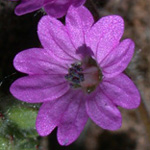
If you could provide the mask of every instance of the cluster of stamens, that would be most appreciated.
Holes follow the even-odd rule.
[[[81,63],[79,62],[72,64],[68,71],[68,73],[69,74],[65,75],[65,78],[70,82],[70,86],[74,88],[82,87],[81,86],[81,84],[80,83],[84,81],[84,74],[82,73],[83,69],[82,70]]]
[[[74,88],[80,88],[84,91],[89,94],[95,90],[99,83],[102,79],[102,74],[95,60],[91,57],[86,56],[82,61],[83,62],[76,62],[73,64],[71,64],[71,66],[68,70],[68,74],[65,75],[66,80],[68,80],[71,87]]]

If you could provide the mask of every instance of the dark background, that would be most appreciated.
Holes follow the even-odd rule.
[[[123,17],[125,22],[125,30],[124,35],[122,39],[126,38],[130,38],[134,40],[136,46],[135,49],[135,54],[133,59],[128,67],[125,72],[130,76],[139,89],[142,97],[142,101],[140,107],[135,110],[129,110],[119,109],[122,113],[123,119],[123,123],[122,127],[118,131],[112,132],[103,130],[95,124],[90,120],[89,121],[81,135],[76,142],[71,145],[67,147],[62,147],[57,143],[56,134],[56,129],[49,137],[41,138],[38,137],[39,144],[37,144],[35,149],[48,150],[117,150],[150,150],[150,123],[149,119],[150,107],[150,0],[87,0],[86,5],[90,10],[94,16],[96,22],[100,17],[112,14],[117,14]],[[23,75],[15,71],[12,61],[15,55],[22,50],[34,47],[40,47],[40,43],[38,39],[36,31],[37,29],[37,24],[39,20],[43,15],[41,11],[38,11],[19,17],[14,14],[14,9],[18,2],[11,2],[8,0],[0,0],[0,118],[2,112],[2,118],[5,113],[5,106],[9,104],[11,108],[12,99],[13,99],[9,92],[9,87],[12,82],[17,78]]]

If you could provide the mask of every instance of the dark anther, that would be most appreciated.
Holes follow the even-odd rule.
[[[80,83],[84,81],[84,76],[82,72],[83,70],[81,67],[81,63],[79,62],[74,64],[73,65],[72,63],[71,68],[69,68],[67,76],[66,74],[65,77],[69,82],[70,80],[70,86],[76,88],[81,87],[80,84]]]
[[[73,77],[72,81],[76,84],[79,84],[80,83],[80,79],[76,77]]]
[[[82,73],[78,74],[79,76],[80,82],[83,82],[84,80],[84,75]]]
[[[69,74],[68,74],[64,76],[66,77],[65,78],[70,81],[72,80],[73,76]]]

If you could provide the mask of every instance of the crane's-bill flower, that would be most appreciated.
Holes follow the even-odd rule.
[[[38,35],[43,48],[33,48],[23,51],[16,55],[14,62],[14,66],[19,71],[28,74],[27,76],[17,79],[10,87],[10,92],[19,100],[31,103],[43,103],[37,116],[36,123],[36,128],[40,136],[45,136],[51,133],[54,128],[58,127],[57,134],[58,140],[61,145],[68,145],[77,139],[84,127],[88,119],[91,118],[96,124],[104,129],[111,130],[116,130],[120,128],[122,123],[122,118],[118,106],[128,109],[133,109],[138,107],[140,103],[140,95],[135,85],[123,72],[129,63],[134,53],[134,42],[130,39],[126,39],[120,42],[120,40],[124,31],[124,23],[122,17],[115,15],[107,16],[102,18],[94,24],[94,21],[92,16],[88,9],[83,6],[77,8],[73,7],[70,7],[66,16],[66,24],[64,25],[58,20],[50,16],[44,16],[40,21],[38,25]]]
[[[72,5],[76,7],[80,6],[84,4],[86,0],[19,0],[21,1],[19,5],[17,6],[15,10],[15,14],[19,16],[22,15],[33,12],[34,11],[38,10],[42,8],[44,9],[44,10],[47,14],[57,18],[63,17],[67,12],[68,8]]]

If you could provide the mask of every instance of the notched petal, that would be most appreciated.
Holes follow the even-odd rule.
[[[101,85],[101,89],[102,89],[104,93],[110,97],[111,97],[111,101],[118,106],[120,106],[127,109],[132,109],[137,108],[140,104],[140,95],[138,90],[132,81],[124,74],[121,74],[113,78],[107,78],[103,81]]]
[[[85,103],[85,99],[83,94],[82,91],[78,91],[80,92],[76,92],[76,93],[73,97],[71,101],[63,115],[60,124],[58,126],[58,130],[57,134],[58,142],[61,144],[59,145],[64,145],[66,146],[70,144],[76,140],[82,131],[88,119],[88,116],[86,112]]]
[[[134,47],[135,47],[134,43],[131,39],[127,39],[123,41],[120,44],[110,52],[100,64],[100,66],[102,69],[103,75],[108,78],[114,77],[115,76],[119,74],[124,71],[126,67],[127,67],[133,56],[134,51]]]
[[[122,123],[122,118],[120,112],[115,105],[111,102],[110,98],[105,95],[100,87],[98,87],[97,90],[87,97],[86,108],[88,114],[91,119],[98,125],[104,129],[112,130],[116,130],[120,128]]]
[[[87,41],[87,46],[88,46],[92,49],[96,59],[99,64],[111,51],[119,42],[123,34],[124,30],[124,23],[123,19],[119,16],[115,15],[111,15],[111,16],[102,17],[99,21],[95,23],[89,32],[86,37]]]
[[[61,75],[34,75],[32,76],[28,76],[17,79],[11,86],[10,88],[10,92],[11,92],[13,96],[22,101],[28,102],[31,103],[39,103],[56,99],[60,97],[66,93],[70,88],[69,84],[66,82],[65,78]]]
[[[77,8],[72,6],[71,6],[68,11],[67,15],[66,16],[66,28],[72,42],[75,48],[76,49],[77,49],[82,46],[85,45],[85,35],[91,27],[93,25],[94,21],[92,14],[90,12],[86,7],[82,6]]]
[[[42,45],[43,45],[44,48],[50,51],[56,55],[60,59],[68,61],[68,63],[70,63],[80,58],[76,55],[74,46],[72,44],[64,25],[58,20],[52,17],[48,16],[44,16],[39,22],[38,27],[38,35]]]
[[[42,74],[52,75],[50,74],[66,74],[67,72],[67,67],[65,67],[65,64],[60,61],[51,53],[51,54],[46,51],[45,49],[35,48],[30,48],[32,49],[28,49],[21,52],[16,55],[13,62],[14,66],[18,71],[29,74],[30,75],[39,74],[43,75]]]
[[[15,14],[19,16],[29,13],[30,13],[37,10],[41,8],[43,4],[43,1],[41,0],[36,1],[38,0],[21,0],[21,2],[15,9]]]

